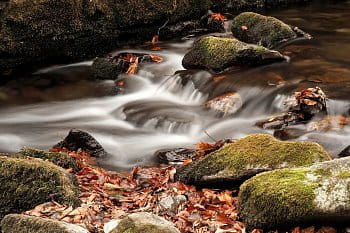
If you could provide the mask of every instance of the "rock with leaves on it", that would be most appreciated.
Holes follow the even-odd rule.
[[[110,222],[106,224],[104,229],[106,233],[181,233],[174,225],[174,224],[154,214],[145,212],[140,212],[138,213],[134,213],[129,215],[125,218],[121,220],[115,220]]]
[[[311,39],[310,35],[295,27],[294,28],[275,18],[258,14],[253,12],[245,12],[240,14],[233,19],[232,26],[232,32],[235,37],[244,42],[249,43],[257,44],[269,48],[274,48],[282,43],[290,41],[300,37],[307,39]]]
[[[310,167],[277,170],[260,174],[250,179],[241,185],[239,195],[239,206],[240,216],[247,225],[249,229],[257,228],[262,229],[275,229],[279,227],[287,227],[305,223],[307,224],[330,223],[333,225],[339,223],[349,223],[350,217],[350,158],[343,158],[316,164]]]
[[[233,38],[226,38],[210,36],[206,36],[201,38],[195,42],[193,47],[184,57],[182,63],[184,68],[189,69],[202,68],[215,71],[222,71],[227,68],[234,66],[253,66],[269,64],[275,62],[286,61],[285,57],[277,51],[271,50],[264,47],[245,43]]]
[[[2,233],[49,233],[47,232],[56,233],[89,233],[89,231],[77,225],[71,224],[64,222],[43,218],[23,215],[19,214],[11,214],[5,216],[1,222]]]
[[[28,159],[15,158],[3,156],[4,157],[0,157],[0,219],[10,213],[19,213],[26,210],[31,209],[40,204],[53,200],[63,204],[78,206],[80,203],[78,189],[74,177],[63,169],[53,164],[53,163],[34,158]]]
[[[189,164],[177,169],[175,176],[176,180],[191,184],[209,186],[235,186],[255,175],[262,172],[278,169],[292,167],[308,166],[317,162],[331,160],[326,151],[318,144],[311,142],[282,142],[269,135],[261,134],[255,135],[251,135],[231,143],[228,143],[221,148],[202,159]]]

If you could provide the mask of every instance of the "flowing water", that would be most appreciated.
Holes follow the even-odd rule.
[[[138,164],[150,164],[154,159],[153,153],[160,148],[193,147],[196,142],[217,140],[225,138],[238,138],[251,133],[273,133],[273,131],[260,129],[254,125],[256,121],[285,110],[283,103],[294,91],[304,88],[319,86],[325,91],[328,97],[328,112],[333,115],[349,116],[350,98],[350,1],[330,4],[320,1],[309,5],[265,12],[301,28],[314,36],[312,41],[299,41],[280,49],[284,54],[290,57],[290,61],[251,69],[232,69],[220,74],[211,74],[205,71],[193,71],[186,75],[174,75],[175,71],[182,70],[181,61],[183,56],[193,43],[193,38],[188,37],[181,40],[161,42],[162,51],[156,53],[164,58],[164,63],[144,65],[137,75],[126,76],[123,94],[114,94],[116,87],[114,81],[89,81],[91,61],[75,64],[51,67],[37,71],[32,75],[8,83],[0,88],[0,152],[14,152],[25,146],[47,149],[65,137],[70,128],[86,130],[94,136],[113,157],[102,162],[106,165],[119,169],[127,169]],[[309,131],[296,140],[311,140],[321,143],[332,155],[336,155],[350,144],[350,126],[324,131]],[[220,116],[202,106],[206,101],[228,92],[237,92],[241,97],[243,106],[233,115]],[[142,46],[115,51],[142,52],[150,53]],[[310,124],[297,126],[300,129],[308,129]]]

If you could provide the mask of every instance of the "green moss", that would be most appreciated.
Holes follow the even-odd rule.
[[[260,172],[275,169],[293,167],[308,166],[316,162],[330,160],[330,158],[325,150],[318,144],[310,142],[285,142],[279,141],[269,135],[259,134],[248,136],[235,142],[228,144],[205,158],[195,163],[190,164],[179,169],[176,175],[178,179],[187,183],[193,183],[202,182],[207,183],[211,180],[217,180],[221,179],[231,181],[229,180],[240,182],[240,180],[248,178]]]
[[[136,225],[132,219],[128,218],[121,220],[116,229],[111,232],[112,233],[170,233],[168,232],[170,231],[165,228],[159,227],[161,226],[142,224],[138,224]]]
[[[205,68],[217,71],[221,71],[229,67],[236,65],[242,65],[249,66],[267,64],[276,61],[281,61],[285,59],[281,54],[276,51],[272,51],[260,46],[250,45],[233,38],[226,38],[210,36],[206,36],[195,42],[193,48],[185,55],[182,63],[185,68]]]
[[[16,213],[33,208],[37,205],[49,201],[54,200],[61,203],[76,206],[80,203],[78,196],[78,189],[75,183],[74,178],[63,169],[49,162],[38,159],[24,159],[4,157],[0,157],[0,218],[9,213]]]
[[[5,216],[1,223],[1,228],[3,232],[10,233],[46,233],[50,232],[55,233],[67,233],[78,232],[82,233],[85,232],[87,233],[88,231],[84,229],[77,226],[73,227],[77,230],[69,230],[70,224],[49,219],[23,215],[17,214],[11,214]]]
[[[289,169],[284,169],[260,174],[250,179],[241,185],[239,195],[239,209],[241,218],[247,225],[249,229],[256,228],[273,229],[284,224],[298,224],[302,217],[308,216],[311,217],[314,209],[316,208],[314,202],[315,196],[314,189],[318,187],[318,184],[310,182],[306,177],[307,169],[298,169],[293,170]]]
[[[235,17],[232,23],[232,31],[235,37],[245,42],[249,43],[260,44],[268,48],[276,47],[279,43],[296,38],[297,36],[290,26],[277,19],[273,17],[269,17],[265,16],[252,12],[245,12]],[[242,26],[247,27],[247,30],[242,30]]]
[[[332,174],[331,170],[326,168],[321,168],[314,170],[312,173],[316,176],[320,177],[327,176],[331,176]]]
[[[340,172],[337,176],[337,177],[342,178],[350,178],[350,172],[348,171],[344,171]]]
[[[75,159],[67,154],[68,153],[63,153],[49,152],[41,150],[30,148],[23,148],[20,152],[11,156],[21,158],[26,157],[41,158],[39,159],[47,160],[65,169],[72,168],[74,172],[79,172],[80,168]]]

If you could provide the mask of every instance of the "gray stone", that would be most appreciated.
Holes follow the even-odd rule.
[[[5,216],[1,222],[1,227],[2,233],[49,233],[47,232],[54,233],[89,233],[89,231],[77,225],[71,224],[64,222],[43,218],[18,214],[11,214]]]

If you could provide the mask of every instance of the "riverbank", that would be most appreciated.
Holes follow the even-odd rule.
[[[16,1],[11,0],[0,3],[0,75],[9,75],[55,63],[65,63],[92,58],[99,55],[103,55],[111,50],[126,44],[132,44],[151,40],[153,36],[158,34],[162,41],[170,38],[179,37],[197,29],[199,19],[206,14],[211,8],[217,12],[227,12],[233,14],[245,10],[260,9],[283,6],[288,3],[307,2],[306,0],[255,1],[242,1],[238,0],[216,1],[185,0],[175,1],[171,0],[150,2],[144,0],[126,1],[102,1],[62,0],[58,1],[48,0]]]

